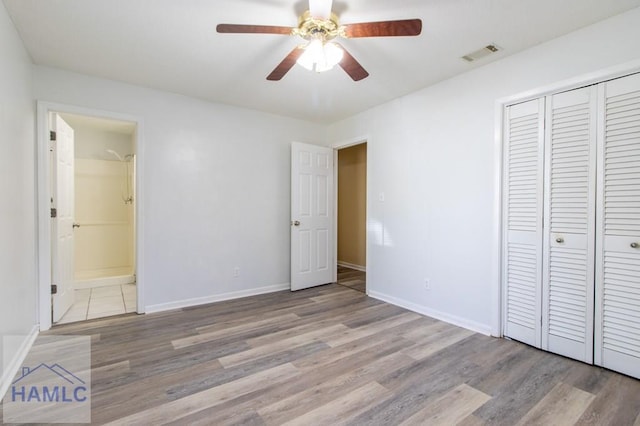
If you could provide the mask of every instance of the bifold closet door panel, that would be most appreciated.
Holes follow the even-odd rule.
[[[546,97],[545,145],[544,236],[543,248],[542,345],[543,349],[589,363],[593,362],[594,266],[595,236],[596,144],[597,86],[590,86]]]
[[[503,240],[503,296],[505,301],[504,324],[504,334],[509,337],[537,347],[541,346],[541,282],[542,260],[542,210],[543,178],[544,98],[506,107],[505,112],[504,190],[503,211],[504,224]]]
[[[599,114],[600,131],[598,141],[598,194],[601,194],[598,204],[596,263],[596,302],[595,363],[614,370],[640,378],[640,73],[600,84],[599,95],[603,101]]]

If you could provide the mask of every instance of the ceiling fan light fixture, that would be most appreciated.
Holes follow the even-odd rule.
[[[330,70],[342,60],[344,52],[341,48],[334,43],[330,42],[325,42],[321,39],[314,39],[308,43],[303,54],[298,58],[297,63],[303,67],[311,71],[322,72]]]
[[[332,41],[339,37],[348,38],[415,36],[420,35],[422,30],[422,22],[420,18],[410,19],[354,23],[346,26],[341,26],[337,15],[332,10],[333,0],[308,0],[310,8],[299,17],[297,27],[289,27],[262,25],[230,24],[218,24],[216,28],[218,33],[259,34],[275,34],[297,36],[301,37],[306,43],[293,48],[266,78],[269,81],[279,81],[289,72],[296,63],[309,70],[319,72],[328,71],[338,64],[349,76],[354,81],[360,81],[370,75],[351,54],[339,44]]]

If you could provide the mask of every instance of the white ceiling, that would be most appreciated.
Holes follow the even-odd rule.
[[[317,74],[296,66],[279,82],[266,81],[266,76],[301,40],[288,36],[253,34],[216,34],[217,23],[232,23],[297,26],[297,15],[307,8],[304,0],[3,0],[34,62],[38,64],[173,92],[208,100],[245,107],[322,123],[330,123],[453,76],[633,8],[640,6],[640,0],[364,0],[334,1],[333,11],[339,14],[341,24],[419,17],[423,22],[423,35],[416,37],[351,39],[340,42],[371,74],[364,80],[355,83],[338,67],[326,73]],[[471,65],[459,57],[494,42],[504,50]]]

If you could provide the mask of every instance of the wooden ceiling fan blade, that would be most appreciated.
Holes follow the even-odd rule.
[[[340,67],[355,81],[359,81],[369,76],[369,74],[362,66],[343,46],[336,43],[343,51],[343,55],[342,59],[339,63]]]
[[[409,19],[405,20],[384,21],[376,22],[371,22],[351,24],[346,25],[345,32],[346,37],[351,38],[374,37],[407,36],[416,36],[420,34],[422,29],[422,23],[421,19]]]
[[[291,35],[293,29],[292,27],[274,26],[254,25],[234,24],[218,24],[216,28],[218,33],[235,33],[244,34],[251,33],[270,34]]]
[[[292,50],[274,70],[267,76],[267,80],[274,81],[278,81],[282,79],[286,74],[296,63],[297,59],[301,56],[304,51],[301,47],[297,47]]]

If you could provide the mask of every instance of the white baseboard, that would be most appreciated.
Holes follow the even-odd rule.
[[[2,375],[0,379],[0,401],[4,398],[5,394],[9,388],[13,379],[27,356],[27,355],[36,339],[39,333],[39,326],[35,324],[23,341],[13,359],[6,365],[7,367],[2,370]]]
[[[339,266],[345,267],[363,272],[366,272],[366,267],[364,266],[354,264],[346,262],[338,261],[337,264]]]
[[[105,277],[86,280],[79,280],[74,282],[74,289],[82,289],[102,287],[120,285],[134,283],[136,282],[135,275],[120,275],[122,276]]]
[[[398,298],[374,291],[369,290],[368,295],[373,298],[413,311],[417,313],[437,319],[484,335],[491,336],[491,326],[489,325],[479,323],[460,317],[442,312]]]
[[[263,294],[286,290],[290,290],[290,283],[282,283],[284,284],[279,284],[252,289],[226,293],[190,299],[186,299],[178,301],[160,304],[146,306],[145,313],[150,313],[159,312],[188,307],[201,305],[240,298]]]

